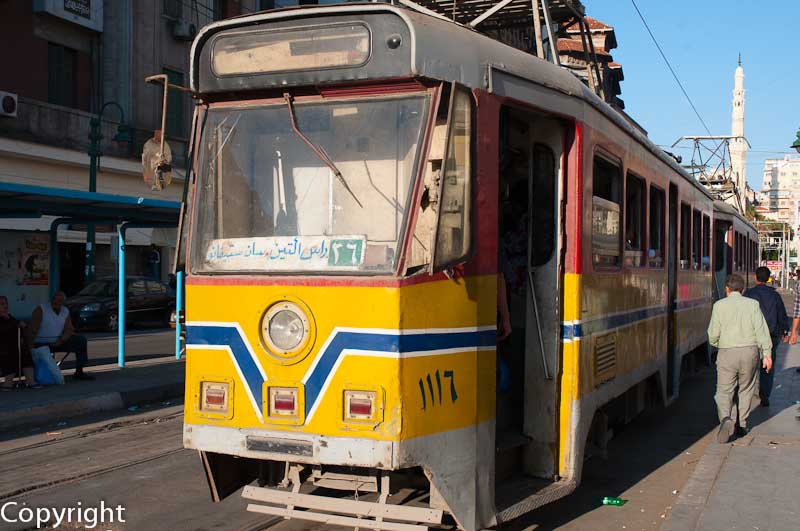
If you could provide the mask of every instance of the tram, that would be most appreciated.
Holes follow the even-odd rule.
[[[199,451],[213,500],[218,501],[242,488],[250,510],[272,515],[365,528],[409,531],[449,524],[471,531],[500,524],[574,491],[586,457],[605,448],[610,427],[631,418],[650,404],[674,401],[686,368],[707,357],[707,322],[726,272],[751,272],[756,264],[755,232],[746,219],[713,198],[668,155],[570,73],[460,25],[405,8],[373,3],[277,10],[214,23],[199,32],[191,51],[191,89],[197,100],[189,199],[179,238],[186,251],[186,384],[184,446]]]

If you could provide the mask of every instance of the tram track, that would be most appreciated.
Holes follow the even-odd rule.
[[[160,415],[121,421],[112,422],[98,426],[86,429],[79,429],[74,433],[67,435],[63,435],[47,440],[37,442],[15,447],[5,450],[0,450],[0,459],[6,456],[38,448],[55,445],[66,441],[89,437],[96,434],[101,433],[155,423],[167,422],[179,418],[183,417],[183,412],[182,411],[167,415]]]
[[[26,496],[59,486],[86,480],[167,457],[183,451],[181,412],[176,413],[112,422],[77,431],[51,440],[35,442],[0,452],[0,467],[4,472],[0,485],[0,501]]]

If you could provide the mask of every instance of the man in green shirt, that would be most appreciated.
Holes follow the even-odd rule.
[[[732,274],[726,278],[726,298],[719,300],[714,304],[708,331],[709,343],[719,349],[717,360],[717,385],[715,397],[720,421],[718,439],[719,443],[728,443],[734,433],[737,407],[733,400],[734,391],[738,384],[738,401],[739,435],[747,434],[747,418],[750,412],[752,399],[758,386],[759,370],[761,366],[768,372],[772,369],[771,348],[772,344],[768,326],[757,301],[742,296],[744,281],[740,275]]]

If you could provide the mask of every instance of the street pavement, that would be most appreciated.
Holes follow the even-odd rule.
[[[278,521],[245,511],[246,504],[237,493],[218,504],[212,504],[197,453],[182,449],[180,408],[174,402],[141,407],[134,412],[108,413],[68,420],[6,435],[0,446],[0,505],[9,501],[28,504],[9,507],[9,515],[24,507],[75,507],[78,501],[88,507],[103,501],[109,506],[119,504],[126,508],[126,522],[109,524],[95,529],[166,531],[209,531],[215,529],[245,531],[267,529],[278,531],[331,531],[346,528],[300,521]],[[678,497],[671,492],[681,487],[691,472],[716,422],[712,400],[714,375],[708,367],[686,380],[680,399],[669,408],[653,410],[632,422],[610,442],[608,461],[597,458],[587,462],[583,482],[573,495],[543,508],[503,529],[659,529],[663,515]],[[606,495],[620,495],[630,501],[623,507],[603,507],[599,501]],[[29,530],[31,525],[0,523],[0,530]]]
[[[771,407],[757,409],[751,418],[754,428],[751,435],[726,446],[715,443],[717,423],[714,401],[715,373],[713,367],[704,367],[683,382],[679,398],[667,408],[653,408],[617,432],[609,445],[608,459],[592,458],[585,463],[583,481],[575,493],[504,526],[500,531],[559,530],[659,530],[798,529],[796,507],[792,502],[800,488],[800,434],[796,401],[800,399],[800,375],[793,369],[800,365],[800,345],[782,348],[778,361],[775,388]],[[3,433],[0,444],[0,505],[12,502],[5,513],[12,517],[24,508],[96,506],[100,503],[125,507],[125,522],[109,522],[94,529],[122,530],[253,531],[268,529],[278,531],[331,531],[346,528],[300,521],[281,521],[246,511],[246,502],[236,493],[219,504],[212,504],[197,453],[181,448],[182,407],[172,400],[143,405],[133,411],[104,412]],[[0,522],[0,530],[33,530],[32,524]],[[601,505],[603,496],[620,496],[628,502],[620,507]],[[84,529],[61,525],[58,529]]]
[[[135,328],[127,331],[126,346],[126,361],[136,361],[163,357],[175,354],[175,330],[168,328]],[[88,343],[89,366],[117,363],[118,342],[116,333],[104,332],[79,332],[87,337]],[[71,355],[62,363],[62,368],[66,369],[75,368],[75,357]],[[59,360],[63,354],[57,354]]]
[[[800,367],[800,344],[792,346],[782,344],[777,355],[775,385],[769,407],[760,407],[753,412],[748,420],[752,430],[747,436],[726,444],[711,443],[684,488],[676,506],[661,531],[713,531],[733,529],[786,531],[800,529],[800,507],[797,502],[800,485],[800,375],[794,368]]]

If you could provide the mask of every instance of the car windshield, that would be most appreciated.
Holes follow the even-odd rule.
[[[82,296],[109,296],[117,294],[117,285],[116,281],[95,281],[81,290],[77,295]]]
[[[287,104],[241,108],[210,108],[199,148],[198,192],[193,250],[193,271],[198,272],[303,272],[390,273],[396,264],[428,106],[427,94],[392,97],[293,104],[298,133],[293,130]],[[325,160],[326,156],[342,174],[338,177]],[[325,154],[320,156],[300,135]]]

